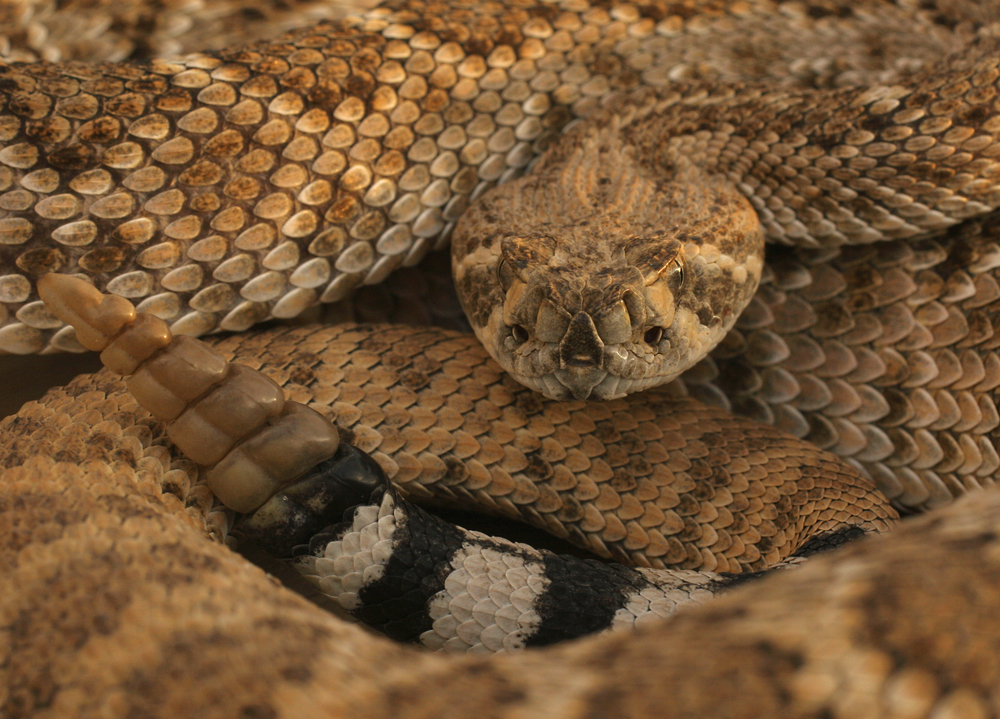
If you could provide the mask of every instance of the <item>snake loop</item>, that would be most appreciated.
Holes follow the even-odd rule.
[[[351,20],[321,23],[269,40],[161,60],[121,59],[145,17],[126,4],[106,11],[117,44],[102,64],[15,61],[62,52],[34,28],[14,62],[0,62],[0,351],[94,350],[130,380],[85,376],[0,423],[0,551],[6,559],[0,599],[1,707],[10,715],[231,716],[592,716],[725,715],[977,717],[995,715],[996,492],[960,501],[885,538],[866,539],[806,566],[747,582],[738,579],[864,532],[884,529],[895,513],[869,479],[901,508],[932,508],[993,482],[997,468],[997,275],[998,48],[990,8],[964,3],[639,3],[429,3],[395,0]],[[198,344],[186,336],[245,329],[359,292],[355,312],[392,313],[364,302],[393,293],[411,315],[419,288],[369,289],[453,240],[457,289],[479,338],[430,328],[355,325],[276,329]],[[231,543],[241,529],[272,539],[331,598],[397,637],[451,649],[506,650],[563,637],[584,631],[650,621],[650,627],[494,661],[432,657],[374,639],[282,590],[210,538]],[[521,518],[634,570],[563,558],[441,524],[410,501]],[[721,587],[729,594],[661,622],[655,618]],[[71,289],[48,310],[36,292],[61,282]],[[713,353],[660,390],[627,394],[672,379],[714,345]],[[559,401],[521,387],[504,369]]]

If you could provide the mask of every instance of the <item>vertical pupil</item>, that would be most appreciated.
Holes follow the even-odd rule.
[[[685,274],[683,265],[678,261],[671,273],[671,280],[675,287],[679,288],[684,284]]]

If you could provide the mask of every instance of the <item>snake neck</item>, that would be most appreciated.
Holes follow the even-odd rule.
[[[750,203],[729,180],[681,158],[667,163],[655,153],[639,152],[616,122],[571,134],[540,161],[532,174],[485,194],[460,221],[453,239],[453,262],[458,294],[476,333],[494,358],[520,382],[554,399],[612,399],[668,382],[707,354],[724,337],[755,292],[763,266],[763,231]]]

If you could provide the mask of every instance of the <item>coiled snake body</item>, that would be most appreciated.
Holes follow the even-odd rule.
[[[475,500],[494,512],[516,514],[622,560],[728,571],[772,565],[794,551],[785,484],[796,462],[736,445],[716,409],[691,409],[693,420],[664,420],[657,403],[684,392],[770,423],[844,457],[902,507],[929,508],[988,483],[997,471],[995,389],[1000,383],[994,335],[1000,249],[994,238],[997,52],[987,8],[944,3],[931,11],[885,4],[592,6],[570,0],[558,6],[403,5],[373,10],[363,19],[302,30],[283,40],[149,64],[0,65],[0,296],[5,304],[0,350],[80,349],[34,294],[32,280],[53,269],[86,274],[187,334],[246,329],[269,315],[286,318],[416,262],[456,230],[459,289],[477,333],[506,366],[496,344],[564,340],[548,357],[564,372],[585,360],[613,370],[607,347],[631,342],[651,364],[686,353],[685,336],[719,348],[663,395],[568,405],[533,400],[465,339],[394,329],[285,330],[222,340],[220,350],[264,369],[295,398],[327,411],[412,496]],[[3,422],[3,582],[4,710],[11,715],[234,715],[498,716],[821,715],[991,716],[997,713],[995,493],[948,507],[884,540],[869,541],[645,630],[495,662],[448,662],[387,644],[314,610],[205,537],[226,535],[232,515],[214,501],[192,464],[172,454],[162,430],[107,374],[80,379]],[[746,311],[685,309],[680,265],[691,275],[710,264],[735,281],[763,275]],[[590,305],[586,293],[559,275],[559,232],[591,243],[614,303]],[[710,211],[673,221],[671,253],[628,255],[644,231],[664,224],[641,214],[689,185]],[[754,235],[757,221],[768,239],[802,247],[772,252],[766,267],[735,256],[720,234]],[[537,385],[555,395],[618,397],[620,382],[568,373]],[[516,179],[568,120],[589,115],[525,180]],[[604,187],[590,240],[576,233],[578,207]],[[469,238],[492,238],[489,261],[462,265]],[[664,315],[664,291],[672,310],[717,332],[711,338]],[[679,483],[665,491],[648,456],[659,454]],[[578,157],[589,142],[608,149],[596,170]],[[652,484],[664,500],[654,511],[634,503]],[[824,499],[827,520],[856,500]],[[669,444],[698,446],[688,460],[672,459]],[[575,298],[564,314],[545,308],[556,297]],[[503,293],[518,301],[497,310],[487,299]],[[796,507],[818,500],[805,486]],[[615,270],[621,254],[636,273]]]

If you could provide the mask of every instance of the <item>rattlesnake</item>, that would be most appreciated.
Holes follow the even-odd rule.
[[[582,715],[618,712],[821,713],[866,711],[882,702],[890,711],[990,714],[991,642],[954,645],[950,636],[991,637],[992,496],[964,503],[893,537],[751,589],[636,637],[612,638],[507,662],[450,664],[405,654],[310,612],[183,525],[182,496],[195,523],[224,535],[228,518],[189,477],[191,465],[171,464],[155,425],[106,377],[82,380],[4,423],[11,542],[4,549],[17,555],[8,629],[11,675],[7,699],[15,715],[47,707],[58,715],[104,704],[114,713],[184,713],[185,708],[260,716],[303,710],[398,715],[400,702],[421,701],[410,712]],[[514,178],[530,160],[534,141],[574,113],[589,114],[610,87],[688,81],[682,95],[632,100],[647,109],[702,99],[699,80],[720,88],[699,111],[728,135],[725,83],[741,79],[737,64],[712,66],[683,40],[670,47],[640,39],[687,29],[681,38],[761,27],[782,36],[780,17],[740,3],[715,16],[667,14],[661,6],[604,10],[566,5],[563,13],[509,10],[500,24],[483,18],[472,34],[431,18],[419,33],[376,12],[366,22],[368,47],[333,43],[327,78],[308,84],[318,41],[308,30],[277,51],[304,61],[294,67],[249,54],[222,65],[202,55],[185,66],[156,65],[178,87],[124,70],[46,78],[44,65],[8,70],[3,122],[4,241],[16,248],[2,282],[17,318],[0,331],[6,349],[39,350],[56,323],[31,297],[26,277],[69,263],[97,273],[119,272],[114,289],[146,299],[146,310],[170,316],[177,331],[236,329],[272,312],[281,317],[322,296],[329,301],[431,248],[477,189],[458,168],[471,157],[484,184]],[[999,291],[992,272],[1000,256],[988,217],[947,234],[859,249],[780,253],[765,271],[764,288],[715,356],[684,381],[691,393],[725,403],[720,384],[737,407],[847,455],[903,505],[934,504],[990,478],[995,469],[993,389],[999,381],[990,307]],[[963,94],[988,111],[996,71],[987,60],[971,74],[960,50],[977,28],[973,12],[952,26],[874,2],[852,21],[846,8],[793,6],[785,17],[852,35],[901,15],[898,32],[870,45],[894,61],[868,66],[862,52],[839,69],[818,60],[768,79],[793,90],[744,96],[734,110],[791,96],[800,84],[925,82],[940,94],[898,111],[898,120],[832,134],[815,158],[760,126],[748,180],[765,170],[786,181],[746,183],[771,237],[836,242],[921,234],[991,210],[992,187],[988,113],[963,112],[971,127],[954,126]],[[325,208],[332,227],[314,238],[318,212],[291,205],[291,195],[273,191],[252,207],[260,222],[244,231],[246,212],[218,212],[212,237],[201,223],[223,200],[212,190],[169,190],[163,166],[181,165],[177,187],[197,187],[230,161],[198,160],[186,133],[214,132],[219,118],[211,107],[237,81],[249,97],[273,96],[266,124],[258,100],[233,101],[230,124],[249,119],[262,146],[283,135],[303,98],[336,106],[333,117],[302,111],[281,172],[268,177],[278,187],[301,187],[295,201]],[[828,118],[832,127],[897,111],[905,92],[879,86],[868,90],[817,90],[816,96],[858,109]],[[924,79],[893,40],[916,37],[939,52],[959,49],[951,85]],[[824,218],[798,205],[781,157],[832,164],[816,184]],[[318,406],[331,405],[356,438],[373,444],[371,407],[331,388]],[[256,192],[252,172],[269,172],[277,154],[263,148],[242,158],[224,196],[243,204]],[[725,153],[709,129],[681,126],[686,138],[669,151]],[[388,117],[401,123],[414,157],[381,147],[377,126]],[[110,171],[85,167],[98,150],[106,163],[156,161],[117,186]],[[888,159],[912,151],[922,179],[892,187]],[[190,297],[195,311],[182,315],[178,302],[203,276],[202,263],[215,263],[216,284]],[[566,63],[564,84],[546,89],[575,39],[597,48]],[[292,240],[273,246],[277,229],[291,239],[305,229],[313,259],[290,272],[302,249]],[[284,75],[284,92],[265,74],[239,79],[240,60]],[[268,655],[267,667],[234,665],[228,658],[251,649]],[[301,177],[306,159],[319,175],[342,173],[336,201],[329,181]],[[271,366],[294,389],[313,380],[308,373]],[[246,281],[256,266],[253,251],[269,272],[244,282],[240,303],[225,281]],[[222,263],[217,247],[226,232],[242,252]],[[794,37],[789,52],[815,58],[816,43]],[[482,116],[494,132],[478,145],[469,127]],[[152,241],[160,230],[166,239],[131,259],[123,247]],[[657,53],[694,59],[669,75]],[[920,587],[924,561],[941,572],[933,588]],[[352,140],[349,152],[321,151],[314,133],[333,144]],[[373,66],[375,47],[410,56]],[[412,170],[406,196],[379,204]],[[101,647],[120,647],[111,662],[87,661]],[[412,692],[433,677],[449,684],[438,692]],[[371,94],[371,113],[341,95]],[[410,470],[435,469],[433,456],[420,455]],[[123,114],[92,120],[104,101]],[[53,334],[55,347],[73,347],[70,331]],[[39,632],[48,611],[63,630]],[[913,616],[930,616],[931,628],[906,627]],[[390,107],[416,113],[409,123],[391,117]],[[248,339],[243,358],[268,351]],[[211,151],[243,144],[236,132]],[[986,35],[971,47],[991,58]],[[55,462],[98,460],[78,470]],[[192,693],[188,677],[211,678]],[[914,143],[894,156],[885,144]],[[927,201],[901,203],[910,189]],[[226,621],[224,607],[239,611],[239,622]],[[636,660],[654,670],[634,678]],[[181,246],[194,261],[177,267]],[[347,245],[334,267],[325,257]],[[126,128],[133,139],[109,147]],[[180,133],[168,142],[174,112]],[[192,607],[177,627],[177,607]],[[337,690],[321,686],[336,671]],[[235,604],[223,591],[246,591]],[[167,292],[150,293],[159,275]],[[726,43],[736,58],[746,45]],[[984,670],[962,674],[972,661]]]

